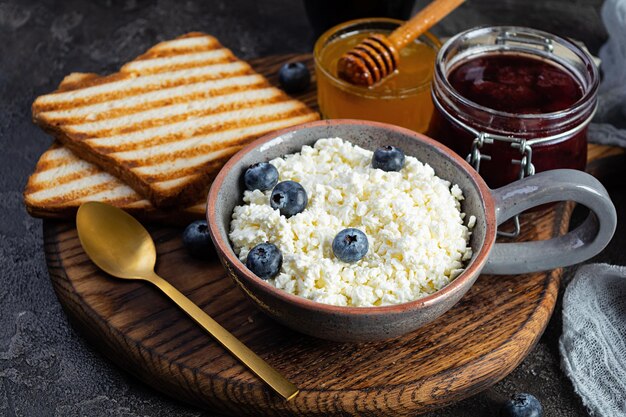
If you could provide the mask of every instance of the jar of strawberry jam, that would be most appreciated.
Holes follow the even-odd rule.
[[[436,62],[432,90],[435,112],[429,126],[429,134],[466,158],[479,172],[490,187],[495,188],[540,171],[559,168],[584,169],[586,164],[587,142],[587,127],[597,107],[598,70],[590,55],[571,41],[542,31],[520,27],[480,27],[463,32],[448,40],[439,51]]]

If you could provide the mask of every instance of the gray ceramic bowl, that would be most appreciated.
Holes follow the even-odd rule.
[[[335,341],[370,341],[399,336],[434,320],[458,302],[482,272],[496,274],[516,274],[551,269],[581,262],[600,252],[610,240],[616,225],[616,213],[605,189],[596,179],[583,172],[571,170],[555,170],[534,175],[496,190],[490,190],[481,178],[465,161],[443,145],[418,133],[391,125],[355,120],[326,120],[306,124],[271,133],[255,141],[235,155],[222,169],[215,180],[208,196],[207,217],[211,235],[221,260],[229,275],[260,309],[281,323],[306,334]],[[228,237],[231,215],[235,206],[241,204],[243,193],[242,176],[249,165],[299,151],[303,145],[311,145],[319,138],[340,137],[362,147],[372,150],[384,145],[399,146],[407,154],[431,165],[438,176],[459,185],[464,192],[463,211],[478,218],[470,242],[474,254],[464,272],[448,285],[432,295],[404,304],[380,307],[338,307],[315,302],[280,290],[255,276],[235,255]],[[564,236],[547,241],[495,244],[496,227],[519,212],[538,205],[561,200],[573,200],[589,207],[592,213],[580,227]]]

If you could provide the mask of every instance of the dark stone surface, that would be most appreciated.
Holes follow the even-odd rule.
[[[193,30],[202,30],[214,34],[243,58],[279,53],[310,51],[312,37],[300,1],[190,0],[81,0],[53,1],[11,0],[0,2],[0,181],[0,265],[0,416],[215,416],[212,412],[192,409],[148,388],[109,363],[70,326],[51,288],[43,255],[41,221],[27,216],[21,201],[21,191],[39,156],[51,140],[30,122],[30,105],[37,95],[51,90],[70,71],[104,72],[113,70],[154,43]],[[560,370],[557,343],[561,325],[559,307],[540,343],[523,363],[502,382],[481,394],[428,416],[490,416],[500,400],[517,391],[528,391],[540,398],[549,417],[575,417],[587,415],[567,379]],[[595,51],[606,38],[598,13],[600,0],[497,1],[471,0],[440,25],[436,32],[445,36],[478,24],[515,23],[543,28],[583,40]],[[598,259],[625,265],[624,238],[618,237]],[[626,212],[626,204],[623,187],[617,184],[613,195],[622,213]]]

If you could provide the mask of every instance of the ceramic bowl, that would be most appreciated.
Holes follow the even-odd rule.
[[[222,169],[216,178],[209,193],[207,207],[207,219],[211,235],[219,256],[229,276],[260,309],[281,323],[303,333],[321,338],[339,341],[371,341],[395,337],[414,330],[434,320],[457,303],[473,284],[481,272],[495,274],[517,274],[551,269],[581,262],[600,252],[612,237],[616,223],[615,209],[604,187],[593,177],[583,172],[571,170],[554,170],[531,176],[496,190],[490,190],[482,179],[465,161],[443,145],[423,135],[396,126],[357,120],[324,120],[292,127],[263,136],[240,151]],[[319,138],[339,137],[370,150],[386,145],[393,145],[433,167],[438,176],[460,186],[465,196],[461,207],[468,217],[473,214],[477,219],[470,241],[473,254],[464,272],[446,286],[435,293],[408,303],[377,307],[340,307],[315,302],[280,290],[254,275],[237,257],[228,238],[233,208],[241,203],[244,190],[242,176],[249,165],[300,151],[303,145],[313,145]],[[497,226],[522,211],[539,205],[561,200],[573,200],[590,207],[590,215],[582,225],[564,236],[546,241],[515,243],[495,243]]]

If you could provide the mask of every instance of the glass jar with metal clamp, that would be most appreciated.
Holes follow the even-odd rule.
[[[587,153],[587,127],[597,107],[598,70],[590,54],[572,42],[558,36],[530,28],[498,26],[474,28],[454,36],[443,45],[437,56],[432,91],[435,112],[427,133],[467,159],[481,175],[490,187],[496,188],[537,172],[560,168],[585,169]]]

